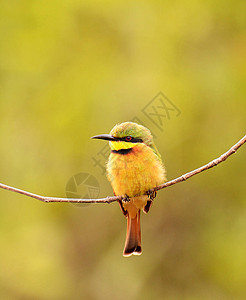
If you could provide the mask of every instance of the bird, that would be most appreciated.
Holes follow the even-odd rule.
[[[124,122],[115,125],[109,134],[102,134],[91,137],[94,139],[100,139],[109,141],[109,146],[111,151],[109,157],[106,167],[107,173],[107,177],[113,189],[114,195],[124,197],[118,202],[123,213],[127,220],[127,227],[125,244],[123,252],[123,257],[128,257],[132,255],[141,255],[142,251],[141,243],[140,210],[147,214],[157,193],[150,190],[166,181],[166,171],[161,159],[161,157],[153,141],[153,137],[149,129],[139,124],[132,122]]]

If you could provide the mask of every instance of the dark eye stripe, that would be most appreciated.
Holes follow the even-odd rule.
[[[136,143],[141,143],[144,141],[142,139],[138,138],[133,138],[133,140],[131,140],[131,142]]]
[[[115,137],[115,140],[118,141],[122,141],[134,143],[141,143],[144,141],[140,138],[135,138],[133,136],[131,140],[126,140],[126,137],[120,137],[122,138],[118,137]]]

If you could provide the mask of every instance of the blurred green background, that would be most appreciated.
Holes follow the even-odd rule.
[[[116,123],[131,120],[139,120],[149,127],[155,136],[155,141],[167,168],[168,179],[172,179],[204,164],[226,151],[245,134],[246,90],[246,1],[241,1],[132,1],[21,1],[1,1],[0,18],[0,181],[41,195],[66,197],[66,184],[77,173],[88,173],[100,187],[99,198],[113,193],[103,171],[106,160],[101,152],[106,143],[89,139],[93,135],[109,132]],[[139,257],[122,258],[125,237],[126,221],[117,204],[80,206],[71,204],[48,204],[0,189],[0,299],[233,299],[246,299],[246,205],[245,198],[246,150],[244,146],[227,161],[216,168],[194,177],[188,181],[160,191],[149,214],[142,216],[143,255]],[[171,102],[163,96],[161,101],[173,109],[168,116],[155,97],[161,90]],[[161,114],[161,128],[154,123],[160,121],[153,113],[154,109]],[[76,186],[84,194],[86,185]]]

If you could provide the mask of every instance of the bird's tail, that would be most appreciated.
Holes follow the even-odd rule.
[[[127,225],[126,240],[124,249],[123,254],[124,257],[131,256],[132,254],[137,255],[141,255],[142,252],[141,247],[141,238],[140,219],[140,211],[139,209],[135,217],[133,218],[132,219],[128,212],[127,219]]]

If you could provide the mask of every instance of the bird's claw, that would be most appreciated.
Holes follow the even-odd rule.
[[[157,192],[156,191],[152,191],[151,190],[147,191],[147,196],[148,194],[149,199],[153,201],[156,196]]]
[[[122,200],[122,202],[126,202],[124,203],[130,202],[130,197],[127,195],[126,194]]]

